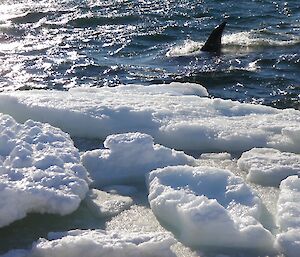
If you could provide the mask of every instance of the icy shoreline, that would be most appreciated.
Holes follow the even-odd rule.
[[[130,85],[117,88],[83,89],[73,89],[68,92],[42,91],[0,93],[0,113],[7,114],[0,117],[2,135],[0,142],[1,179],[0,192],[0,225],[5,232],[12,222],[23,218],[29,213],[54,213],[65,216],[76,210],[83,199],[79,209],[88,211],[93,217],[87,227],[76,223],[75,215],[70,216],[71,226],[60,225],[59,232],[46,229],[32,243],[32,247],[27,243],[24,250],[0,249],[4,256],[78,256],[82,250],[86,256],[120,256],[126,253],[131,256],[214,256],[221,254],[247,256],[247,251],[251,250],[251,256],[265,255],[276,256],[282,253],[286,256],[297,256],[300,246],[298,240],[300,206],[295,199],[299,199],[300,185],[298,158],[300,150],[300,112],[292,109],[280,110],[258,105],[244,104],[227,100],[209,98],[206,89],[199,85],[187,83],[173,83],[169,85],[136,86]],[[84,139],[104,140],[104,147],[99,146],[95,149],[85,150]],[[75,148],[69,136],[82,138],[82,149]],[[204,152],[198,159],[177,150]],[[238,161],[229,154],[242,154]],[[18,248],[24,248],[24,244],[13,243]],[[137,214],[145,211],[146,219]],[[45,238],[45,233],[57,232]],[[149,205],[146,199],[149,190]],[[12,235],[7,240],[15,240]]]

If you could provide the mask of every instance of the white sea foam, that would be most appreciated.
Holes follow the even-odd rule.
[[[197,42],[190,40],[185,40],[182,45],[172,47],[166,54],[167,57],[176,57],[183,56],[194,55],[201,52],[200,51],[200,50],[203,45],[203,43]]]
[[[300,37],[288,37],[284,35],[286,39],[284,40],[276,40],[266,37],[259,31],[251,30],[253,31],[247,31],[228,34],[229,33],[225,33],[222,38],[222,47],[223,45],[222,52],[230,52],[232,47],[236,53],[237,49],[235,48],[246,48],[248,50],[254,47],[281,46],[285,46],[298,44],[300,41]],[[171,48],[166,54],[167,57],[176,57],[185,56],[198,55],[201,53],[201,49],[205,42],[199,42],[188,39],[184,41],[181,45],[176,45]],[[253,69],[253,64],[248,69]]]
[[[292,45],[296,44],[300,42],[300,38],[298,37],[292,37],[288,38],[285,34],[286,40],[277,40],[271,39],[265,36],[261,33],[263,31],[252,30],[250,31],[241,32],[229,34],[225,34],[222,39],[222,43],[226,46],[230,46],[251,47],[256,47],[263,46],[261,47],[272,46],[283,46]]]
[[[7,225],[16,220],[24,218],[28,212],[68,214],[76,210],[88,190],[87,177],[87,172],[80,162],[79,152],[74,146],[72,141],[68,135],[60,130],[49,125],[29,120],[22,124],[17,123],[12,117],[0,114],[0,129],[1,133],[0,138],[0,227]]]
[[[169,147],[177,149],[207,152],[241,152],[256,147],[272,147],[283,151],[300,152],[300,112],[292,109],[278,110],[274,108],[258,105],[241,103],[229,100],[211,99],[198,95],[208,95],[201,85],[178,83],[174,87],[170,85],[151,86],[147,87],[135,85],[122,86],[114,88],[84,89],[73,89],[68,92],[44,91],[13,92],[0,94],[0,111],[11,115],[19,121],[24,121],[30,118],[36,120],[49,123],[60,128],[74,136],[105,139],[108,135],[129,132],[143,132],[152,136],[156,142]]]

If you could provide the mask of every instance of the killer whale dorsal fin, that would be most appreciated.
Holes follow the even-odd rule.
[[[221,49],[221,40],[223,32],[227,22],[225,20],[224,22],[217,26],[211,33],[204,45],[201,49],[201,51],[212,52],[220,53]]]

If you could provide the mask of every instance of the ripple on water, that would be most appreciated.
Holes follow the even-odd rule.
[[[300,15],[297,0],[282,3],[271,1],[260,2],[254,1],[244,3],[242,8],[233,1],[228,1],[222,4],[216,1],[110,1],[92,1],[85,2],[69,0],[58,3],[54,1],[35,1],[12,3],[5,1],[1,2],[0,17],[0,53],[1,69],[0,90],[14,90],[20,88],[38,88],[65,89],[78,86],[96,86],[126,84],[131,83],[148,84],[156,82],[167,83],[175,80],[201,83],[208,88],[211,95],[243,101],[263,103],[282,108],[289,107],[298,108],[298,104],[300,79],[298,75],[300,34],[299,19]],[[225,18],[229,21],[223,39],[223,54],[218,57],[201,53],[200,49],[214,26]]]

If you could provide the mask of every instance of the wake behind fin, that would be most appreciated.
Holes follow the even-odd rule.
[[[217,26],[211,33],[204,45],[201,49],[201,51],[211,52],[220,53],[221,51],[221,40],[223,32],[227,22],[225,20],[224,22]]]

